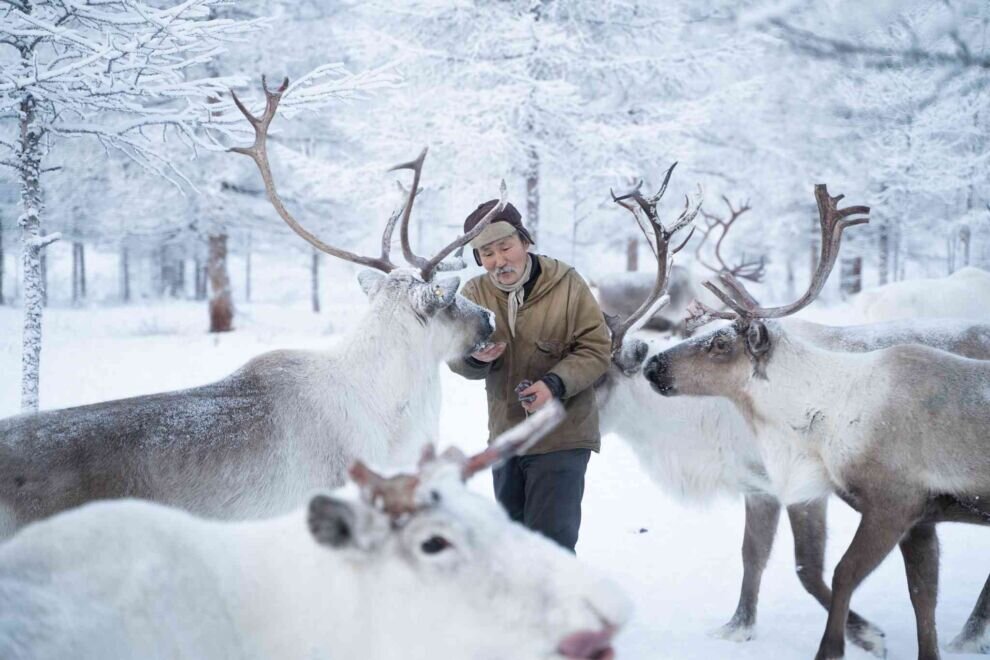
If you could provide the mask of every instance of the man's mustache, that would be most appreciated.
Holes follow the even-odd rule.
[[[503,266],[496,269],[496,275],[500,275],[510,273],[514,273],[518,271],[512,266]]]

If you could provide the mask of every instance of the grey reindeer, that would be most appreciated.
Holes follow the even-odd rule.
[[[439,365],[485,347],[495,327],[492,313],[457,294],[459,278],[432,279],[446,257],[481,231],[505,201],[504,182],[501,201],[473,231],[454,240],[429,260],[414,254],[408,244],[408,225],[425,155],[394,169],[412,169],[413,181],[404,205],[391,216],[384,230],[380,257],[361,256],[324,243],[304,229],[281,203],[265,152],[267,132],[289,80],[273,92],[263,83],[267,106],[259,118],[250,113],[235,95],[235,101],[256,132],[254,145],[233,150],[251,157],[261,171],[268,197],[286,223],[309,243],[330,255],[372,268],[359,274],[359,281],[369,299],[369,307],[354,329],[327,351],[279,350],[260,355],[226,378],[201,387],[0,419],[0,539],[27,523],[93,500],[129,497],[144,498],[210,517],[240,519],[275,515],[297,506],[312,489],[343,485],[346,469],[357,458],[381,465],[415,459],[418,449],[437,436],[441,392]],[[405,258],[419,269],[398,268],[390,259],[391,236],[398,223]]]
[[[916,618],[920,659],[940,658],[934,616],[938,583],[938,549],[935,524],[948,521],[990,525],[990,362],[956,355],[927,346],[907,344],[866,352],[851,352],[820,346],[776,320],[800,310],[818,295],[835,263],[844,228],[865,222],[866,206],[837,209],[840,197],[831,197],[823,184],[815,187],[823,238],[819,267],[808,290],[794,303],[772,308],[762,308],[739,280],[726,273],[719,278],[723,288],[706,284],[732,311],[724,313],[698,304],[691,323],[703,323],[716,318],[731,319],[732,324],[675,346],[649,359],[643,373],[659,394],[728,397],[752,428],[773,489],[783,501],[818,501],[833,491],[862,515],[853,540],[834,571],[827,626],[816,659],[842,658],[853,590],[899,544],[905,561],[909,591]],[[953,649],[986,652],[990,643],[987,634],[990,591],[989,582],[962,632],[951,645]]]

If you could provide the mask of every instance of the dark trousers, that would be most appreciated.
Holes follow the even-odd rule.
[[[543,454],[514,457],[493,471],[495,496],[512,520],[522,523],[528,528],[541,533],[573,553],[577,541],[581,519],[581,503],[583,495],[585,474],[591,449],[573,449],[550,452]]]

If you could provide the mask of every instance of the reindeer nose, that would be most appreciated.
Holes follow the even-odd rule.
[[[664,352],[654,356],[648,360],[644,368],[644,376],[651,384],[657,392],[665,396],[674,394],[676,390],[674,385],[673,378],[669,370],[669,361]]]

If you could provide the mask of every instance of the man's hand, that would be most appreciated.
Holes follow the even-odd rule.
[[[497,342],[482,350],[471,354],[471,357],[478,361],[487,363],[492,362],[502,355],[506,347],[506,342]]]
[[[529,413],[535,412],[550,400],[553,396],[548,386],[542,380],[534,383],[519,393],[520,398],[533,396],[535,398],[527,402],[522,400],[521,404],[525,410]]]

